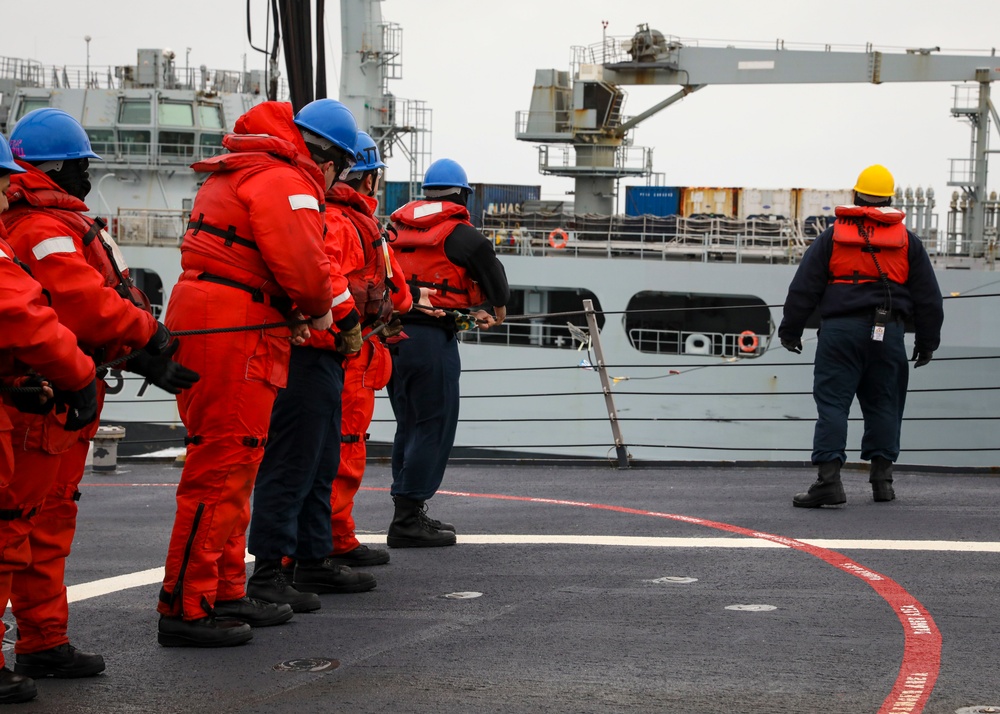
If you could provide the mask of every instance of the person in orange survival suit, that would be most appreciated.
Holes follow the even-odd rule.
[[[295,119],[290,103],[263,102],[242,115],[222,143],[231,153],[194,164],[195,170],[209,174],[196,197],[181,249],[182,274],[168,303],[167,324],[173,329],[217,328],[273,323],[307,314],[310,327],[323,332],[337,321],[341,329],[349,329],[353,310],[352,302],[335,303],[330,277],[330,263],[323,249],[324,191],[351,160],[336,148],[341,116],[334,100],[322,99],[303,107],[317,119],[307,127]],[[250,627],[282,624],[292,616],[290,605],[268,603],[246,597],[245,534],[250,518],[249,500],[263,455],[274,397],[286,384],[291,343],[302,344],[310,333],[303,323],[289,332],[287,328],[206,335],[185,340],[178,355],[204,374],[200,383],[178,398],[179,413],[188,431],[187,457],[177,494],[177,510],[159,603],[159,641],[161,645],[211,647],[238,645],[252,638]]]
[[[86,132],[76,119],[59,109],[45,108],[29,112],[16,124],[11,135],[11,148],[24,172],[13,176],[7,193],[11,206],[3,216],[11,247],[48,294],[59,320],[76,334],[80,347],[99,362],[133,353],[128,368],[141,373],[157,385],[174,392],[190,385],[198,376],[170,359],[177,346],[166,328],[155,320],[143,295],[135,289],[117,246],[104,229],[104,222],[83,215],[89,209],[83,200],[90,191],[88,163],[94,157]],[[15,457],[15,479],[36,479],[47,483],[44,501],[32,521],[29,537],[31,564],[13,575],[11,605],[18,624],[15,671],[35,678],[47,676],[71,678],[95,675],[105,669],[100,654],[81,652],[70,645],[67,634],[68,612],[64,573],[76,526],[78,487],[85,469],[89,443],[98,426],[96,421],[85,428],[69,428],[65,414],[30,415],[10,410],[17,450]],[[104,382],[97,384],[98,402],[103,400]]]
[[[97,390],[94,362],[78,349],[75,336],[62,324],[43,296],[41,286],[31,278],[6,241],[6,231],[0,222],[0,381],[7,387],[33,387],[42,391],[43,397],[36,391],[6,394],[4,406],[30,413],[47,413],[53,406],[53,389],[38,374],[72,394],[71,400],[83,406],[70,419],[70,426],[82,425],[97,418]],[[0,616],[4,612],[11,593],[13,571],[26,567],[30,560],[28,536],[35,507],[45,496],[46,480],[36,478],[14,480],[14,455],[11,439],[12,424],[5,408],[0,408],[0,604]],[[27,701],[37,696],[33,679],[6,669],[4,655],[0,651],[0,704]],[[6,140],[0,135],[0,214],[8,205],[4,191],[9,187],[10,174],[25,172],[14,161]],[[35,372],[29,378],[25,375],[29,368]]]
[[[401,331],[401,323],[388,312],[407,313],[415,300],[426,303],[432,290],[422,287],[415,296],[405,282],[402,271],[374,216],[377,205],[376,195],[385,165],[382,161],[376,144],[368,134],[360,131],[355,149],[356,163],[344,182],[335,184],[327,195],[329,208],[328,221],[339,211],[351,221],[358,239],[350,240],[344,267],[356,304],[362,312],[366,328],[377,328],[379,324],[385,324],[381,335],[391,339]],[[354,498],[360,486],[366,465],[366,433],[372,419],[376,392],[387,385],[391,372],[391,359],[388,349],[380,339],[366,339],[358,356],[346,361],[342,405],[342,429],[340,461],[331,496],[331,511],[333,544],[330,561],[336,564],[351,566],[372,566],[389,562],[389,551],[360,544],[356,536],[353,515]]]

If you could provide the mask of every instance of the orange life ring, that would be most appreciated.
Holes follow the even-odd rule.
[[[759,345],[759,337],[752,331],[746,330],[740,333],[738,343],[740,351],[744,353],[755,353]],[[749,337],[750,339],[749,344],[745,339]]]
[[[563,249],[567,245],[568,239],[567,233],[560,228],[557,228],[550,232],[548,239],[550,246],[554,249]]]

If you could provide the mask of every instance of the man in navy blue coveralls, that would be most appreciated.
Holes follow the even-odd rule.
[[[503,323],[509,290],[504,268],[497,258],[491,242],[471,225],[466,205],[472,190],[463,167],[449,159],[438,159],[427,168],[423,184],[425,199],[412,202],[395,211],[391,217],[397,235],[392,247],[410,287],[435,289],[434,306],[449,310],[448,316],[436,317],[416,308],[401,317],[407,338],[390,347],[393,358],[393,373],[387,388],[397,424],[392,453],[394,516],[386,535],[389,547],[427,547],[455,545],[454,526],[425,516],[425,503],[439,489],[455,438],[459,411],[459,379],[461,372],[455,312],[473,310],[471,314],[482,330]],[[493,305],[494,316],[480,307]]]
[[[812,463],[818,466],[818,479],[808,490],[793,497],[793,506],[809,508],[846,503],[846,497],[840,478],[841,467],[846,460],[847,422],[852,402],[856,394],[865,419],[860,458],[871,461],[870,480],[875,501],[893,501],[892,466],[899,454],[901,426],[909,375],[904,340],[904,321],[912,320],[915,332],[914,367],[926,366],[939,344],[943,317],[942,296],[928,256],[919,238],[904,228],[902,212],[890,208],[895,180],[885,168],[876,164],[862,171],[854,190],[854,205],[836,207],[836,221],[808,248],[790,285],[778,334],[783,347],[798,354],[802,349],[801,334],[810,315],[818,307],[821,319],[815,362],[813,392],[818,414],[814,435]]]

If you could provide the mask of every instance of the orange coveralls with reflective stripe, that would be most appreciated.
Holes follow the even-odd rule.
[[[210,173],[194,201],[191,224],[181,246],[182,275],[169,300],[166,323],[172,331],[278,323],[286,319],[288,298],[306,315],[323,316],[333,304],[329,263],[323,249],[323,175],[312,160],[295,124],[290,103],[264,102],[243,115],[222,142],[232,153],[193,164],[195,170]],[[203,618],[216,601],[238,599],[245,595],[245,534],[250,515],[249,499],[264,450],[272,406],[278,390],[286,385],[290,345],[288,328],[182,337],[176,359],[202,375],[198,383],[178,396],[178,408],[188,433],[187,457],[176,497],[177,508],[158,611],[191,620]],[[334,320],[343,318],[353,306],[349,301],[343,314],[333,307]],[[212,234],[226,231],[235,241]],[[212,282],[219,277],[231,284]]]
[[[118,281],[111,271],[99,267],[110,259],[96,241],[84,246],[84,239],[95,223],[84,215],[88,205],[64,191],[39,169],[21,162],[27,173],[12,175],[8,193],[12,208],[1,217],[8,229],[10,246],[50,296],[51,304],[61,323],[74,333],[84,352],[111,357],[145,346],[158,327],[152,315],[121,296],[115,289]],[[11,601],[20,634],[14,648],[19,654],[43,651],[67,642],[68,608],[64,582],[65,564],[76,530],[78,487],[85,471],[89,442],[98,429],[98,420],[79,432],[63,430],[65,414],[30,415],[8,410],[14,424],[15,456],[15,480],[30,479],[45,485],[44,503],[32,520],[29,538],[31,565],[14,574]],[[98,399],[103,402],[104,382],[98,381]]]
[[[366,464],[366,433],[373,415],[376,392],[385,387],[391,374],[391,359],[387,348],[378,338],[365,340],[360,353],[344,361],[344,385],[342,407],[340,463],[331,494],[331,514],[333,538],[332,554],[342,554],[358,547],[353,516],[354,498],[361,484]],[[380,227],[374,217],[377,201],[356,191],[347,183],[336,183],[327,194],[328,209],[327,214],[328,227],[346,221],[350,224],[342,234],[348,239],[342,249],[342,268],[353,290],[363,295],[365,287],[353,287],[356,280],[367,282],[370,277],[364,274],[369,255],[360,241],[368,241],[368,250],[382,251],[372,245],[380,236]],[[396,289],[391,291],[393,310],[402,313],[409,311],[413,299],[390,248],[388,252],[393,283]],[[386,278],[383,258],[376,262],[382,273],[379,279],[383,284]]]

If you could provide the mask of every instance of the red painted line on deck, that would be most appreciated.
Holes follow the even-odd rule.
[[[904,653],[897,678],[892,689],[877,714],[921,714],[936,682],[940,668],[942,639],[940,632],[927,609],[900,585],[890,578],[867,568],[837,552],[778,535],[753,530],[734,525],[688,516],[595,503],[556,499],[440,490],[438,494],[458,497],[481,498],[596,509],[628,514],[668,519],[773,542],[801,551],[865,582],[892,607],[902,625],[904,633]],[[127,483],[111,484],[89,483],[80,487],[176,487],[177,483]],[[389,488],[361,486],[361,491],[388,492]]]
[[[835,551],[808,544],[794,539],[719,522],[694,517],[602,504],[555,499],[449,491],[441,491],[436,493],[451,496],[493,499],[587,508],[668,519],[778,543],[811,555],[846,573],[863,580],[892,607],[903,627],[904,635],[904,653],[898,676],[891,691],[883,702],[877,714],[920,714],[932,691],[940,669],[941,651],[941,634],[926,608],[901,586],[890,578],[867,568]],[[390,489],[365,487],[365,490],[386,491]]]

